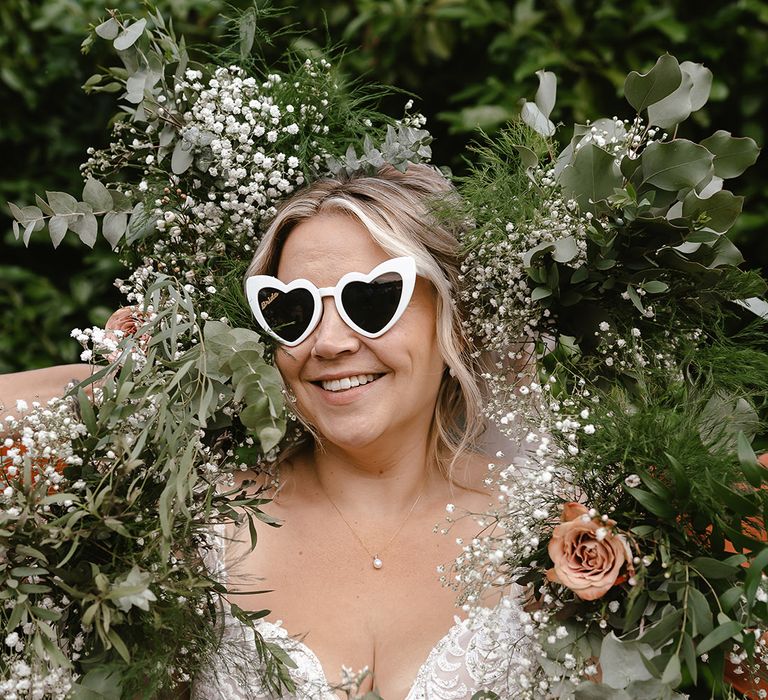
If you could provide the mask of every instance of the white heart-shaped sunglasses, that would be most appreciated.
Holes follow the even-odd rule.
[[[322,298],[332,296],[339,315],[350,328],[367,338],[377,338],[389,330],[403,314],[411,298],[415,284],[416,265],[413,257],[399,257],[385,261],[366,274],[355,272],[346,273],[334,287],[319,288],[305,279],[297,279],[285,284],[274,276],[260,275],[249,277],[246,282],[246,294],[254,317],[263,329],[282,344],[295,347],[308,337],[320,322],[323,308]]]

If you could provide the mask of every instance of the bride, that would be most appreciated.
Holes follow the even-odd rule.
[[[306,440],[280,457],[276,478],[243,471],[237,479],[268,486],[273,500],[264,509],[281,527],[258,526],[258,545],[250,552],[247,533],[230,529],[219,534],[216,561],[211,563],[228,583],[220,663],[201,672],[190,687],[193,700],[278,697],[261,683],[252,631],[229,614],[231,602],[246,610],[270,609],[270,614],[256,625],[262,637],[286,650],[294,665],[295,698],[328,700],[348,695],[338,688],[358,671],[368,670],[356,692],[375,690],[386,700],[468,700],[484,689],[512,698],[515,669],[529,664],[533,650],[521,643],[523,612],[509,590],[486,602],[469,618],[456,605],[456,593],[444,584],[452,563],[480,528],[474,518],[455,518],[446,537],[446,513],[487,513],[495,498],[485,481],[488,460],[477,448],[481,432],[479,369],[462,329],[462,311],[455,301],[460,277],[456,235],[430,216],[430,200],[451,194],[449,183],[431,167],[412,164],[404,174],[387,165],[375,175],[315,182],[286,201],[266,231],[246,276],[246,293],[257,322],[275,342],[275,359],[293,410],[306,429]],[[74,374],[68,367],[4,377],[1,395],[9,401],[17,397],[45,399]]]

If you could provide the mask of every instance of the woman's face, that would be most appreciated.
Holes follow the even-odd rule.
[[[391,329],[378,338],[370,339],[358,334],[340,318],[332,297],[323,297],[323,314],[317,329],[296,347],[282,347],[277,353],[277,365],[285,381],[296,396],[298,408],[326,441],[350,449],[406,440],[409,435],[427,435],[433,414],[444,365],[438,350],[436,334],[436,307],[433,289],[425,279],[418,277],[408,308]],[[284,284],[301,277],[320,287],[334,287],[342,276],[351,271],[366,273],[392,256],[383,250],[355,218],[336,213],[327,213],[312,218],[295,227],[287,237],[279,262],[277,276]],[[366,377],[373,375],[374,381],[339,390],[339,380]]]

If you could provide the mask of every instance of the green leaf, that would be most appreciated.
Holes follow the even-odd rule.
[[[542,70],[535,71],[539,81],[539,86],[535,98],[535,103],[544,117],[549,118],[556,101],[556,96],[557,78],[553,72]]]
[[[674,610],[665,615],[661,620],[648,629],[639,639],[640,642],[650,645],[653,648],[660,648],[675,632],[679,627],[682,620],[683,610]]]
[[[566,195],[576,200],[583,211],[594,211],[594,203],[607,199],[613,193],[615,188],[621,186],[621,175],[616,165],[613,155],[592,143],[588,143],[576,151],[573,161],[563,171],[560,176],[560,182]]]
[[[78,216],[72,219],[69,224],[70,229],[77,233],[83,243],[92,248],[97,240],[98,230],[98,223],[96,217],[90,213],[86,213]]]
[[[542,286],[538,286],[532,291],[531,296],[531,301],[537,301],[548,297],[552,295],[552,290],[546,287]]]
[[[740,567],[727,564],[719,560],[708,557],[699,557],[694,559],[690,562],[690,566],[707,579],[725,579],[734,576],[738,571]]]
[[[627,100],[638,113],[661,100],[672,93],[679,87],[682,80],[682,73],[677,60],[668,53],[659,58],[653,68],[646,75],[634,71],[629,74],[625,80],[624,91]]]
[[[78,213],[78,201],[72,196],[65,192],[47,191],[46,194],[50,206],[54,213],[61,216],[70,215]]]
[[[546,137],[554,136],[555,130],[555,126],[539,108],[535,103],[525,101],[522,107],[520,116],[523,122],[527,125],[534,131]]]
[[[669,519],[674,518],[676,514],[676,510],[669,501],[660,498],[649,492],[639,488],[635,488],[625,487],[628,492],[640,503],[640,505],[651,513],[660,517]]]
[[[67,217],[53,215],[50,219],[48,224],[49,228],[49,232],[53,246],[57,248],[63,239],[68,229],[68,222]]]
[[[120,30],[117,22],[112,16],[109,19],[95,27],[95,32],[100,38],[111,41],[117,37]]]
[[[143,18],[130,25],[125,29],[114,39],[113,44],[116,51],[123,51],[131,47],[140,37],[144,31],[147,21]]]
[[[693,683],[696,684],[697,680],[697,674],[698,670],[694,644],[691,636],[684,632],[681,644],[681,651]]]
[[[679,657],[674,652],[668,662],[662,674],[661,683],[675,687],[682,681],[681,671],[681,666]]]
[[[739,431],[737,438],[737,446],[738,458],[743,472],[748,481],[753,487],[758,488],[762,485],[763,480],[766,476],[766,471],[758,462],[755,454],[751,447],[750,442],[745,435],[743,431]]]
[[[744,594],[749,605],[752,605],[758,587],[762,579],[762,575],[768,563],[768,546],[759,552],[749,563],[749,567],[745,579],[745,584]]]
[[[122,638],[117,633],[114,628],[111,627],[107,635],[111,643],[126,663],[130,663],[131,659],[130,653]]]
[[[704,594],[696,588],[688,586],[688,604],[689,610],[693,624],[693,636],[705,635],[712,631],[713,627],[713,620],[711,608]]]
[[[180,138],[176,143],[171,158],[171,168],[174,174],[181,175],[192,165],[193,161],[192,144]]]
[[[725,591],[724,593],[719,596],[719,600],[720,606],[725,613],[729,612],[736,604],[744,593],[744,589],[740,586],[733,586]]]
[[[102,229],[102,233],[113,249],[116,248],[117,244],[127,229],[128,217],[125,212],[107,212],[104,217]]]
[[[704,213],[708,219],[703,226],[719,233],[724,233],[732,227],[741,212],[744,198],[740,196],[735,196],[731,192],[722,190],[705,199],[700,198],[696,191],[692,189],[683,201],[683,217],[688,218],[694,222]]]
[[[83,200],[92,206],[94,211],[99,213],[110,211],[113,206],[113,202],[112,197],[106,187],[100,182],[92,178],[88,178],[83,189]]]
[[[715,628],[715,629],[700,641],[696,648],[697,657],[705,653],[718,646],[727,640],[740,633],[744,626],[740,623],[734,620],[730,620]]]
[[[653,142],[646,147],[640,158],[643,171],[643,183],[651,184],[663,190],[674,191],[689,187],[694,187],[712,172],[713,155],[705,147],[683,139],[676,139],[670,142]]]
[[[649,293],[656,294],[665,292],[669,290],[669,286],[665,283],[657,280],[649,280],[641,284],[642,289]]]
[[[714,172],[716,176],[727,179],[739,176],[749,167],[755,163],[760,152],[759,148],[753,139],[746,137],[732,137],[729,131],[720,130],[700,143],[714,155]]]

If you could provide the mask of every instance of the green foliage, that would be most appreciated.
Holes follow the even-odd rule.
[[[81,657],[75,660],[76,671],[84,674],[79,684],[93,691],[110,688],[109,697],[134,697],[140,692],[172,687],[177,680],[172,670],[210,657],[217,645],[216,621],[220,612],[214,593],[225,589],[202,561],[206,536],[214,524],[256,519],[275,524],[260,508],[266,499],[239,489],[222,490],[218,474],[236,467],[229,444],[253,433],[260,441],[259,455],[273,448],[282,435],[282,400],[279,376],[262,358],[262,346],[253,332],[216,323],[201,330],[192,301],[168,279],[158,279],[147,291],[147,301],[160,311],[122,344],[118,361],[102,369],[70,393],[77,407],[62,421],[37,415],[60,442],[78,421],[82,428],[71,441],[72,458],[58,461],[35,444],[17,474],[7,471],[6,457],[0,455],[0,470],[12,493],[16,513],[10,507],[0,512],[0,544],[7,555],[0,569],[0,596],[5,602],[0,620],[8,631],[29,622],[37,640],[34,647],[48,650],[54,666],[70,666],[64,657],[83,623],[85,628]],[[276,690],[292,687],[285,668],[292,663],[257,635],[257,648]],[[53,489],[50,480],[34,481],[33,474],[51,474],[50,462],[63,477]],[[251,623],[264,614],[239,611],[240,618]],[[88,384],[100,386],[93,401],[83,391]],[[58,602],[55,611],[42,601],[46,594]],[[149,335],[145,350],[138,350],[143,335]]]

